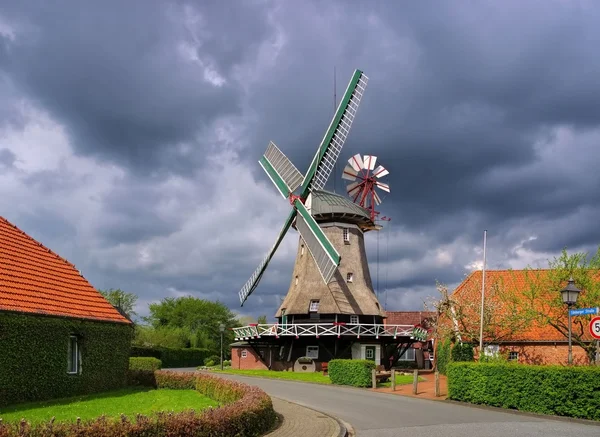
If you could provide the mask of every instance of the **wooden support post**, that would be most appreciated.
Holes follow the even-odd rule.
[[[396,387],[395,369],[391,369],[391,387],[392,391],[395,391]]]
[[[376,390],[377,384],[376,369],[373,369],[372,372],[372,388]]]
[[[439,375],[439,371],[436,370],[435,373],[435,397],[439,397],[440,395],[440,384]]]
[[[413,394],[415,394],[416,396],[418,389],[417,391],[418,385],[418,369],[416,369],[414,370],[413,379]]]

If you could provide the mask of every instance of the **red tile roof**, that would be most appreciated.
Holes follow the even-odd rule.
[[[417,325],[422,324],[428,319],[432,319],[436,316],[434,312],[422,311],[386,311],[387,317],[384,322],[387,325]]]
[[[78,271],[73,265],[27,235],[0,216],[0,311],[11,311],[127,323],[132,323],[117,311]]]
[[[556,306],[548,305],[552,300],[561,299],[559,289],[551,281],[549,269],[532,269],[528,270],[486,270],[485,281],[485,300],[491,302],[500,300],[495,298],[500,290],[505,294],[505,301],[514,296],[516,303],[530,289],[532,284],[542,285],[541,289],[546,290],[538,295],[534,304],[535,308],[553,318],[566,318],[567,308],[561,306],[559,314],[553,314],[556,310]],[[468,323],[479,326],[480,320],[480,310],[482,271],[478,270],[471,273],[456,289],[449,298],[463,304],[467,303],[468,315]],[[550,325],[534,320],[528,327],[510,336],[512,341],[525,341],[529,342],[542,341],[565,341],[566,337]],[[591,338],[584,327],[583,332],[583,339]],[[573,324],[573,329],[577,328]]]

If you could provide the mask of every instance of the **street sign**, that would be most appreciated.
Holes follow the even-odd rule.
[[[589,328],[590,333],[595,339],[599,339],[600,341],[600,316],[596,316],[590,321]]]
[[[569,310],[571,316],[592,315],[598,314],[598,308],[583,308],[581,309],[575,309]]]

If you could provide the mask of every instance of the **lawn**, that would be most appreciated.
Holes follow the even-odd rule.
[[[168,411],[177,412],[189,409],[200,411],[211,406],[215,407],[219,404],[194,390],[176,390],[164,389],[156,390],[145,388],[129,388],[103,393],[30,403],[25,403],[0,409],[0,417],[5,423],[18,421],[22,418],[33,424],[48,421],[54,416],[58,422],[76,421],[78,416],[83,420],[93,419],[103,415],[110,417],[118,417],[122,413],[134,420],[137,412],[148,416],[160,411]]]
[[[236,375],[260,377],[275,379],[290,380],[323,384],[331,384],[331,380],[328,376],[324,376],[321,372],[302,373],[298,372],[262,370],[249,370],[225,369],[222,371],[216,369],[211,371],[218,373],[236,374]],[[396,374],[396,385],[412,384],[413,379],[413,375],[400,375]],[[391,387],[391,382],[378,383],[378,387]],[[420,376],[418,380],[422,381],[423,380]]]

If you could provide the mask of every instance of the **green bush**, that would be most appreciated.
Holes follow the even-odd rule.
[[[151,371],[160,370],[162,365],[161,360],[153,357],[129,357],[129,370],[140,370]]]
[[[204,359],[204,365],[208,367],[214,366],[216,364],[220,364],[220,357],[215,355],[213,355]]]
[[[472,344],[462,343],[458,343],[452,348],[451,353],[452,361],[457,362],[470,362],[474,361],[474,353]]]
[[[227,367],[231,366],[231,361],[229,360],[224,360],[223,362],[223,366]]]
[[[130,324],[101,322],[68,318],[24,314],[0,313],[0,406],[29,401],[42,400],[94,393],[121,388],[127,383],[128,359],[133,330]],[[76,375],[67,374],[67,364],[69,335],[77,335],[81,358],[82,372]]]
[[[213,360],[207,359],[209,360],[205,360],[204,365],[207,367],[211,367],[215,365],[215,362]]]
[[[328,362],[328,372],[331,382],[338,385],[348,385],[358,387],[369,387],[372,383],[372,370],[376,367],[374,362],[369,360],[334,359]]]
[[[447,368],[449,398],[455,400],[531,412],[596,420],[600,420],[600,367],[537,366],[511,363],[451,363]]]
[[[257,387],[198,373],[188,373],[159,370],[154,373],[160,387],[175,389],[194,389],[224,405],[214,409],[210,408],[199,413],[192,410],[179,413],[158,412],[151,417],[139,415],[133,420],[123,416],[118,422],[104,417],[79,423],[63,422],[56,424],[49,422],[32,427],[27,423],[0,424],[0,437],[23,437],[56,436],[68,437],[85,436],[119,437],[132,435],[150,437],[166,436],[181,437],[193,435],[201,437],[224,436],[253,437],[262,435],[271,430],[275,422],[276,418],[271,399],[266,393]]]
[[[435,357],[437,370],[442,374],[446,374],[447,365],[450,361],[451,342],[450,339],[446,339],[437,343],[436,353]]]
[[[415,361],[404,361],[400,360],[396,362],[396,364],[392,367],[395,369],[417,369],[418,367],[417,362]]]
[[[189,348],[180,349],[176,348],[158,347],[150,347],[132,346],[130,356],[133,357],[154,357],[161,360],[163,368],[191,367],[195,367],[203,364],[209,352],[207,349]]]

